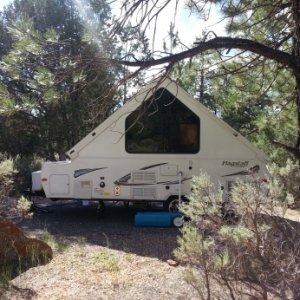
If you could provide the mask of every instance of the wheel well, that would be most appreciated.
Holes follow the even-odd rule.
[[[168,197],[166,201],[166,202],[170,202],[175,199],[178,199],[178,195],[172,195]],[[184,195],[182,195],[181,198],[183,202],[187,202],[188,200],[188,198]]]

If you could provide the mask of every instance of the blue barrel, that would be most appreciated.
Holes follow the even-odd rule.
[[[177,216],[182,216],[181,212],[176,213],[166,212],[138,212],[135,216],[135,226],[140,227],[169,227],[173,225],[172,220]]]

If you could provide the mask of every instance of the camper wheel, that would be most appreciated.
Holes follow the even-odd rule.
[[[101,200],[98,201],[97,210],[97,214],[98,218],[102,217],[104,212],[105,208],[104,202]]]
[[[222,203],[221,211],[223,219],[224,220],[226,224],[231,225],[235,225],[237,224],[239,220],[239,216],[237,215],[236,210],[233,205],[233,204],[227,201]]]
[[[179,204],[180,202],[178,198],[172,198],[168,200],[164,203],[164,208],[170,212],[178,212],[179,210]]]

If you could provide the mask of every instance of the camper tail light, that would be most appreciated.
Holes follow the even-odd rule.
[[[41,181],[44,182],[44,183],[48,181],[48,179],[46,178],[42,178]]]

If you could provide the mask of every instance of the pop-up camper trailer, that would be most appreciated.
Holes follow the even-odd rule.
[[[129,101],[67,152],[68,161],[48,162],[44,163],[41,171],[33,173],[33,191],[43,189],[47,198],[54,199],[74,199],[104,201],[118,201],[131,202],[138,201],[153,202],[160,201],[172,206],[176,200],[190,193],[190,179],[202,170],[210,175],[211,179],[224,191],[224,196],[229,191],[232,184],[238,177],[243,178],[247,176],[262,177],[266,172],[265,166],[266,160],[265,155],[227,124],[209,111],[200,103],[194,99],[173,81],[166,79],[160,82],[154,82],[139,92]]]

